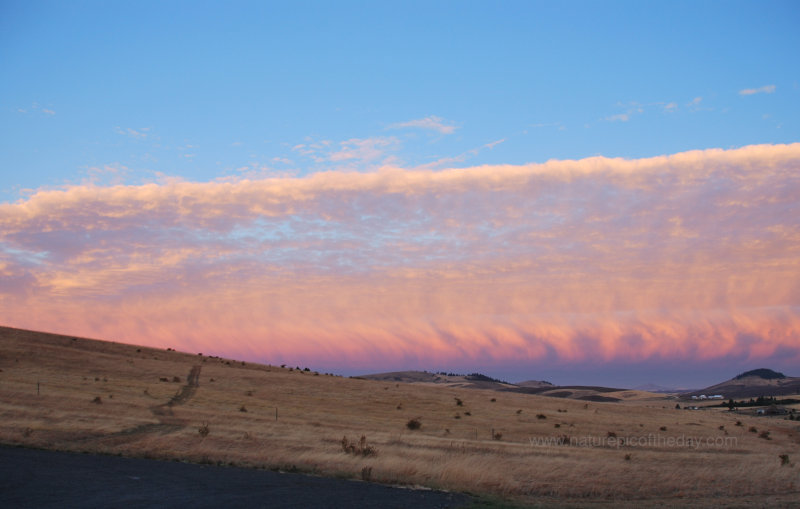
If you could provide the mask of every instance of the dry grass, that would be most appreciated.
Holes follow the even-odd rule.
[[[696,411],[675,410],[673,402],[638,398],[620,403],[592,403],[511,393],[351,379],[141,347],[0,329],[0,442],[49,448],[308,472],[388,483],[426,486],[497,496],[525,503],[546,499],[579,506],[587,500],[619,505],[695,503],[701,505],[779,505],[788,496],[797,494],[800,471],[787,458],[796,456],[800,435],[796,422],[744,416],[714,410]],[[201,367],[194,387],[191,369]],[[407,427],[412,419],[422,424],[417,430]],[[747,430],[756,426],[769,440]],[[685,443],[688,439],[704,442],[700,447]],[[366,437],[354,443],[345,437]]]

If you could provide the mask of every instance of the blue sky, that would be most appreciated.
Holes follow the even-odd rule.
[[[93,181],[136,183],[170,177],[204,181],[247,173],[300,175],[343,167],[362,171],[387,163],[406,168],[429,164],[444,167],[526,163],[600,155],[633,158],[708,148],[797,141],[800,130],[800,84],[796,62],[800,39],[800,6],[795,2],[222,2],[3,2],[0,8],[0,106],[2,170],[0,200],[16,201],[23,190]],[[369,140],[353,158],[330,160],[347,140]],[[429,128],[405,124],[430,118]],[[742,90],[762,90],[744,96]]]
[[[152,2],[0,1],[0,324],[352,373],[404,369],[481,371],[513,381],[544,377],[560,383],[708,385],[749,369],[768,366],[789,373],[800,361],[800,170],[800,2]]]

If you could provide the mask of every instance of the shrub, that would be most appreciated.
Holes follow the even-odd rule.
[[[471,416],[472,415],[470,411],[466,411],[465,410],[464,415],[469,416]]]
[[[239,409],[240,412],[247,412],[247,410],[245,406],[246,405],[242,405]]]
[[[494,432],[493,430],[493,435],[492,435],[494,440],[498,440],[498,441],[502,439],[502,433],[500,432]]]
[[[370,481],[372,476],[372,467],[368,466],[364,466],[361,471],[361,477],[363,481]]]
[[[172,380],[173,383],[180,383],[181,381],[180,377],[176,376],[174,376]]]
[[[770,431],[764,430],[766,431],[762,431],[759,435],[759,439],[760,438],[768,440],[771,440],[770,435]]]
[[[491,397],[490,402],[496,402],[496,398],[492,398]]]
[[[779,457],[781,461],[781,466],[790,465],[790,460],[788,454],[780,454]]]
[[[557,423],[555,424],[554,425],[555,428],[559,428],[562,426],[558,423]]]
[[[742,422],[737,420],[735,425],[738,426],[743,426]]]
[[[418,417],[413,419],[411,419],[406,423],[406,427],[410,430],[416,430],[421,428],[421,423]]]
[[[607,433],[607,437],[610,438],[616,438],[617,436],[617,434],[616,433],[612,431],[608,431]]]
[[[520,415],[522,413],[522,409],[518,409],[516,412],[517,415]]]
[[[631,459],[631,454],[629,453],[627,454],[625,454],[624,458],[626,461],[630,461]]]
[[[537,414],[537,419],[542,420],[547,419],[547,416],[543,414],[539,413],[541,414]]]
[[[753,433],[757,433],[758,431],[756,427],[752,426],[751,426],[748,431]]]
[[[459,419],[461,418],[460,413],[459,415],[458,413],[454,415],[454,419]]]
[[[658,429],[660,429],[660,431],[667,431],[667,427],[666,426],[662,426]]]
[[[456,405],[459,406],[463,406],[463,401],[460,399],[456,397],[455,396]]]
[[[92,401],[92,403],[98,404],[102,404],[102,401],[100,396],[96,396]]]
[[[346,436],[343,436],[341,443],[342,447],[344,453],[362,456],[368,456],[376,454],[377,450],[372,446],[367,444],[367,440],[365,435],[362,435],[359,442],[350,442]]]
[[[201,426],[198,428],[198,432],[202,438],[204,438],[208,436],[210,432],[210,430],[207,422],[203,422]]]

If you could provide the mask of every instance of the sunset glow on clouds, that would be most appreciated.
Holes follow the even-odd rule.
[[[800,42],[800,10],[796,1],[747,2],[533,1],[276,2],[106,1],[4,0],[0,14],[0,101],[0,324],[251,360],[304,366],[347,375],[409,368],[481,373],[513,381],[543,378],[561,384],[705,386],[763,366],[800,376],[800,224],[800,67],[793,65]]]
[[[174,180],[143,185],[81,186],[36,191],[15,203],[0,204],[0,323],[208,353],[222,352],[244,358],[349,368],[428,366],[557,362],[745,359],[798,362],[800,353],[800,144],[747,146],[739,149],[692,151],[661,157],[631,160],[598,157],[514,166],[488,166],[432,171],[384,167],[369,173],[331,171],[293,178],[201,182]]]

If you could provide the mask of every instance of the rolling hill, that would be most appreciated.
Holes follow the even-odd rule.
[[[388,379],[357,379],[224,358],[75,337],[0,327],[0,444],[56,450],[288,471],[413,487],[419,486],[471,493],[521,504],[566,507],[627,507],[691,505],[698,507],[739,507],[784,505],[800,496],[794,462],[800,438],[795,422],[777,418],[741,415],[710,408],[699,411],[677,410],[670,402],[637,397],[637,391],[599,392],[614,395],[621,402],[598,402],[536,395],[514,390],[477,388],[474,383],[501,383],[480,379],[437,383],[426,376],[394,374]],[[576,394],[585,390],[598,395],[598,388],[550,388]]]
[[[617,402],[634,397],[639,398],[647,397],[655,399],[662,399],[664,395],[632,390],[594,386],[557,386],[545,381],[532,380],[514,384],[499,380],[477,373],[466,375],[422,372],[424,371],[404,371],[397,372],[380,373],[356,377],[370,380],[419,384],[430,384],[454,387],[476,389],[485,389],[506,392],[512,392],[556,398],[600,402]]]
[[[689,398],[702,395],[722,395],[724,399],[735,399],[756,398],[760,396],[787,396],[800,394],[800,377],[790,377],[770,369],[761,368],[742,373],[727,381],[696,391],[683,394],[683,398]]]

